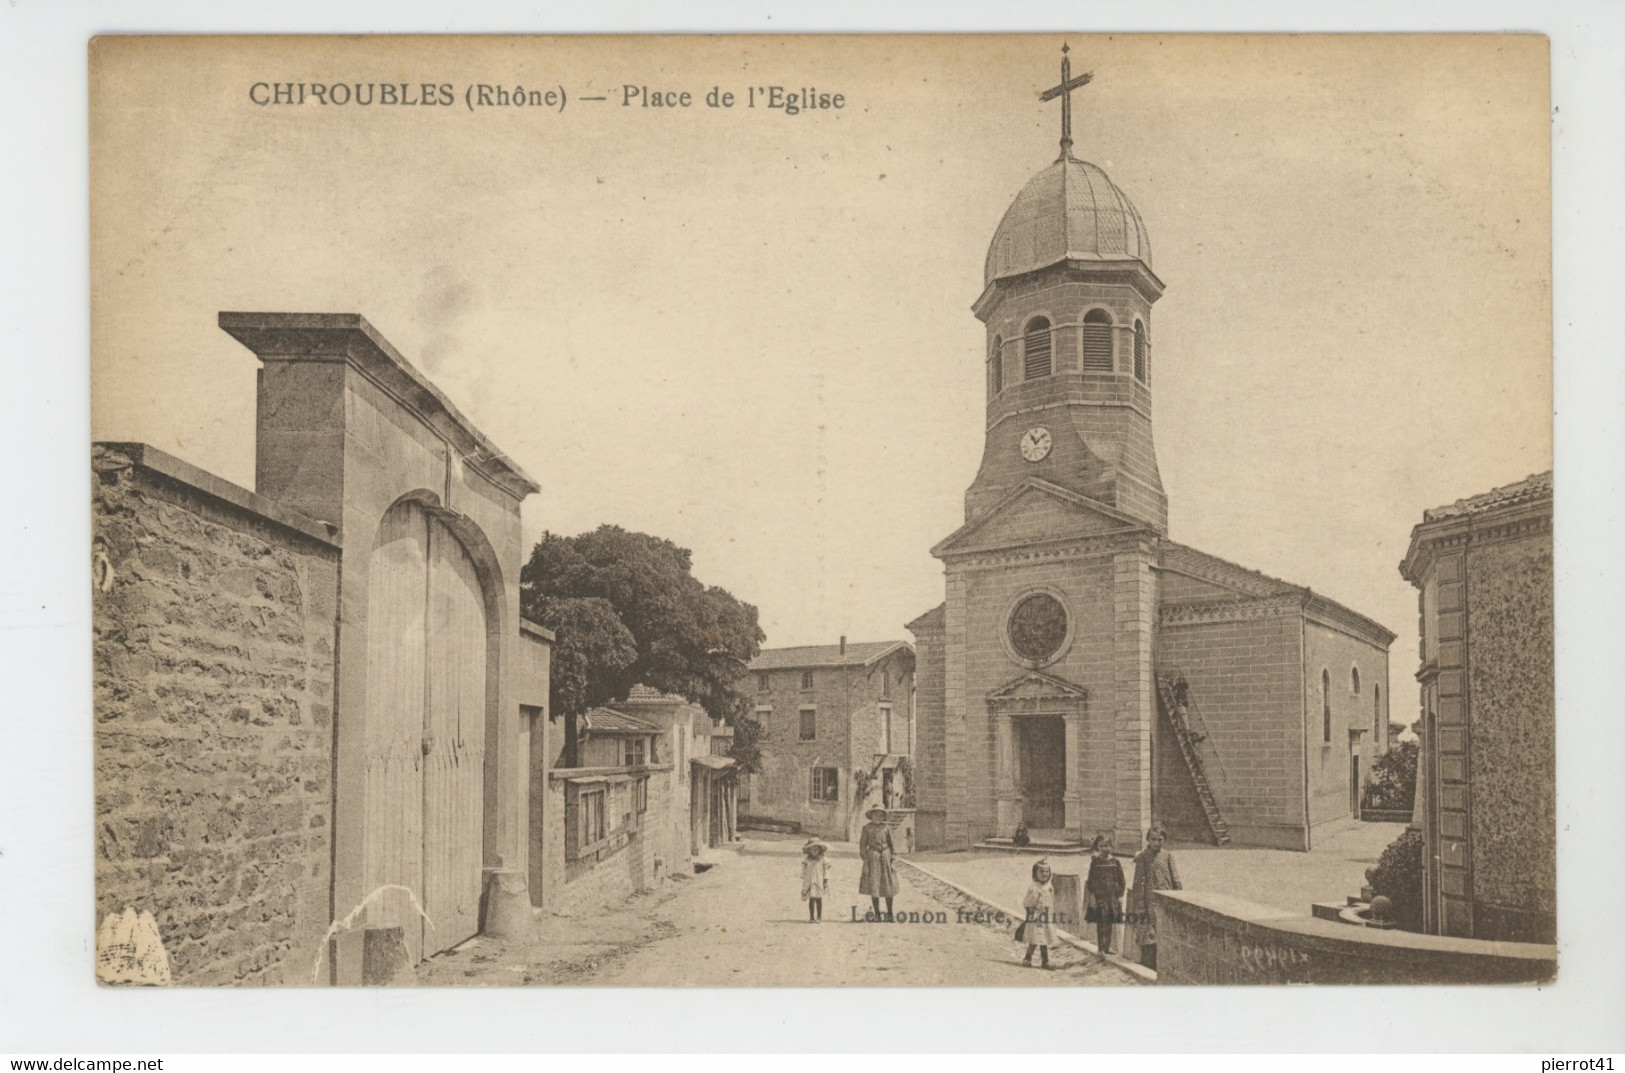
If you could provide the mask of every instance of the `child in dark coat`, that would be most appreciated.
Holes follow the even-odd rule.
[[[1093,855],[1085,885],[1085,894],[1087,905],[1085,920],[1096,923],[1098,948],[1102,954],[1112,953],[1114,927],[1121,919],[1121,900],[1126,888],[1124,872],[1120,863],[1112,854],[1112,840],[1108,835],[1100,834],[1094,840],[1092,846]]]

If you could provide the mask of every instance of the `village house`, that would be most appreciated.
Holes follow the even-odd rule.
[[[529,736],[546,718],[550,633],[519,620],[520,502],[538,487],[359,315],[222,312],[219,325],[259,358],[255,491],[243,489],[145,444],[102,443],[92,447],[98,914],[151,913],[176,984],[383,983],[480,932],[486,894],[498,879],[524,890]]]
[[[900,848],[912,839],[912,792],[914,649],[906,640],[847,644],[844,637],[839,644],[763,650],[751,664],[742,686],[754,699],[753,717],[761,725],[760,770],[747,778],[748,789],[741,789],[741,823],[803,832],[837,840],[855,839],[867,809],[878,806],[891,810]]]
[[[533,742],[530,891],[533,904],[560,913],[608,903],[653,887],[676,872],[690,872],[695,855],[733,838],[732,759],[711,754],[712,722],[700,706],[640,685],[623,701],[590,710],[575,720],[573,739],[569,724],[551,722]],[[695,825],[696,807],[704,828]]]
[[[1423,512],[1399,572],[1419,590],[1421,737],[1416,809],[1423,836],[1423,927],[1429,934],[1548,944],[1555,941],[1556,868],[1552,474],[1548,472]]]

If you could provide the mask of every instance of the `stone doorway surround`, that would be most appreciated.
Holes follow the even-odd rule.
[[[1083,722],[1088,712],[1088,691],[1083,687],[1037,671],[1029,671],[988,694],[987,704],[996,739],[995,775],[998,833],[1001,837],[1013,832],[1023,817],[1023,798],[1020,780],[1017,721],[1033,717],[1058,717],[1063,720],[1065,749],[1063,801],[1063,827],[1070,837],[1082,840],[1081,748]]]

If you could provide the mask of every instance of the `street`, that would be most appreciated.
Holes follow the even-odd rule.
[[[956,986],[1111,985],[1141,982],[1119,969],[1066,945],[1051,950],[1051,972],[1021,965],[1024,948],[1011,938],[1013,923],[974,922],[977,906],[899,866],[903,888],[894,905],[900,922],[862,922],[869,900],[856,895],[860,865],[854,856],[832,856],[824,923],[811,925],[799,895],[799,844],[753,840],[718,852],[718,864],[701,875],[671,881],[663,890],[634,896],[622,905],[570,919],[542,915],[533,938],[525,942],[479,939],[419,966],[420,984],[691,986],[945,985]]]

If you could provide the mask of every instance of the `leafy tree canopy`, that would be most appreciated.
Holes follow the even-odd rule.
[[[657,537],[608,525],[571,537],[545,533],[521,572],[521,612],[557,633],[552,658],[552,702],[554,713],[573,717],[594,706],[624,699],[634,685],[642,684],[683,697],[703,707],[709,715],[735,723],[748,718],[748,701],[733,687],[764,640],[755,607],[693,577],[690,551]]]

